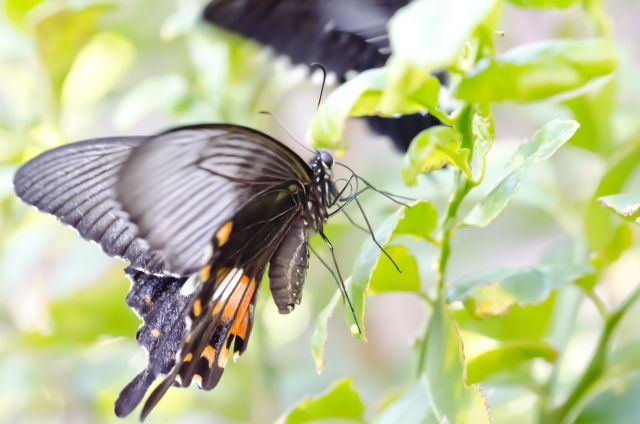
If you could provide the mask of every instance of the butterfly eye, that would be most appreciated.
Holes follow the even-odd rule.
[[[334,161],[332,156],[329,152],[325,151],[321,151],[320,154],[320,159],[330,170],[333,165]]]

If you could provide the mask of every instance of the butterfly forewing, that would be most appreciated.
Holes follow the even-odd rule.
[[[241,127],[216,125],[183,128],[164,133],[135,149],[121,171],[118,181],[118,198],[152,250],[161,252],[168,265],[166,271],[178,275],[190,275],[203,267],[203,255],[214,231],[228,221],[248,202],[256,195],[277,185],[295,181],[305,184],[309,181],[308,167],[298,156],[280,143],[261,133]]]

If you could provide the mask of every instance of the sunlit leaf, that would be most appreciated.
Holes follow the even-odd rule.
[[[453,311],[452,314],[456,321],[463,330],[473,332],[485,336],[500,340],[516,340],[529,339],[538,340],[543,338],[547,334],[553,314],[552,313],[555,303],[555,296],[552,294],[547,300],[535,305],[529,305],[522,307],[515,305],[504,314],[499,316],[488,316],[480,318],[468,309],[464,309]]]
[[[500,2],[496,0],[417,0],[400,10],[389,22],[389,37],[392,49],[393,55],[406,61],[411,66],[429,71],[447,68],[455,62],[463,49],[465,42],[469,39],[476,29],[494,10]]]
[[[487,113],[477,113],[473,115],[472,122],[473,150],[473,155],[471,159],[472,181],[476,183],[480,183],[484,177],[484,173],[486,164],[486,158],[493,145],[495,134],[493,115],[489,112]]]
[[[396,235],[413,235],[419,237],[427,238],[436,226],[437,214],[433,205],[428,202],[420,201],[408,208],[403,207],[386,219],[383,223],[375,232],[376,239],[383,246],[387,245]],[[351,283],[347,290],[355,311],[355,315],[362,332],[353,334],[360,339],[365,341],[364,328],[364,310],[365,296],[368,291],[373,272],[379,261],[389,261],[381,252],[379,248],[372,240],[368,240],[361,250],[355,262],[351,277]],[[353,329],[356,324],[351,311],[347,309],[345,313],[347,321]]]
[[[614,71],[618,62],[616,50],[612,41],[604,39],[581,39],[577,40],[561,40],[547,41],[521,46],[494,58],[482,59],[462,80],[453,92],[455,96],[466,101],[483,103],[505,101],[530,101],[544,99],[582,86],[594,78],[607,75]]]
[[[384,87],[386,76],[385,69],[373,69],[361,73],[349,81],[343,84],[327,97],[314,117],[311,127],[311,135],[313,144],[320,147],[334,148],[345,145],[342,136],[345,124],[352,111],[356,110],[358,114],[375,114],[377,107],[376,97],[378,97]],[[364,100],[359,104],[357,103],[363,96]]]
[[[461,134],[454,128],[442,126],[436,126],[421,132],[413,139],[407,152],[403,163],[402,172],[403,177],[407,185],[416,185],[418,175],[439,169],[448,164],[455,166],[462,170],[469,179],[471,179],[471,171],[469,167],[469,150],[465,148],[461,148],[462,140]]]
[[[400,274],[390,260],[379,260],[371,275],[369,290],[373,294],[388,292],[401,291],[416,292],[420,290],[420,279],[417,262],[405,246],[388,246],[386,249],[388,253],[401,270]]]
[[[327,329],[328,325],[328,321],[336,307],[341,297],[340,291],[336,291],[327,305],[317,316],[314,332],[311,338],[311,350],[318,375],[323,371],[325,363],[324,359],[325,353],[325,349],[328,337]],[[344,283],[348,286],[348,281]]]
[[[490,422],[486,401],[477,386],[466,386],[466,375],[463,345],[455,323],[447,311],[443,298],[435,304],[425,340],[426,348],[424,355],[424,371],[431,400],[431,407],[438,422],[461,423],[471,422],[480,424]]]
[[[381,96],[387,80],[387,69],[381,68],[364,71],[340,86],[327,97],[314,117],[311,127],[311,136],[313,144],[320,147],[335,148],[345,145],[342,135],[347,119],[351,117],[373,115],[388,116],[398,114],[416,113],[435,106],[438,100],[439,82],[435,77],[427,78],[419,89],[409,97],[405,97],[390,107],[381,104]]]
[[[45,0],[4,0],[4,7],[7,15],[14,23],[19,24],[23,24],[24,19],[27,14],[36,6]]]
[[[581,2],[581,0],[509,0],[509,2],[513,4],[521,7],[530,8],[565,8],[570,7],[577,4]]]
[[[511,369],[522,363],[538,357],[552,363],[556,360],[558,353],[554,347],[546,343],[533,341],[511,341],[503,344],[493,349],[482,353],[471,359],[467,363],[467,384],[475,384],[484,381],[492,375]]]
[[[87,106],[97,101],[114,88],[134,62],[135,52],[133,45],[130,41],[117,33],[103,32],[92,38],[79,52],[65,80],[62,93],[62,101],[65,106]]]
[[[37,23],[35,30],[38,50],[43,64],[49,74],[55,99],[59,101],[64,81],[75,60],[76,56],[96,32],[99,17],[111,8],[106,3],[91,5],[80,9],[64,8],[45,17]]]
[[[597,200],[603,205],[622,217],[626,219],[634,219],[636,223],[640,223],[640,218],[636,218],[640,210],[640,194],[634,193],[626,193],[624,194],[619,194],[601,197]]]
[[[335,385],[325,393],[317,397],[305,399],[292,409],[281,421],[287,424],[298,424],[314,422],[325,420],[339,420],[342,422],[364,422],[364,406],[359,395],[352,386],[352,381],[349,379],[345,379]]]
[[[518,191],[520,184],[520,174],[528,168],[548,159],[573,136],[579,127],[577,122],[569,120],[553,120],[535,133],[531,139],[521,144],[511,159],[508,167],[507,174],[499,183],[486,194],[483,198],[469,213],[464,220],[464,224],[484,227],[491,223],[508,205]]]
[[[429,397],[428,388],[424,379],[420,379],[416,384],[387,407],[373,419],[372,424],[379,424],[414,423],[437,423],[434,414],[429,405]]]
[[[389,76],[382,102],[384,110],[398,109],[405,99],[420,97],[419,93],[432,90],[424,88],[429,86],[432,72],[448,68],[456,62],[463,50],[465,44],[480,25],[499,10],[498,6],[500,2],[496,0],[417,0],[398,11],[389,22],[389,37],[393,54],[388,64]]]

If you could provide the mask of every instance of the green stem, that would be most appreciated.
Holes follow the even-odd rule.
[[[456,170],[454,177],[454,193],[448,203],[441,226],[442,231],[441,238],[439,243],[440,247],[437,269],[437,296],[435,301],[442,301],[445,295],[444,292],[446,276],[446,271],[450,254],[450,241],[454,234],[454,230],[457,223],[457,213],[462,202],[473,186],[465,177],[461,170]],[[417,373],[418,377],[423,374],[427,345],[427,334],[430,326],[426,323],[423,337],[420,341],[420,345],[417,368]]]
[[[450,255],[450,245],[457,222],[457,213],[463,200],[473,186],[470,182],[466,180],[462,172],[458,170],[455,175],[455,191],[448,204],[441,227],[442,231],[440,246],[440,252],[438,260],[437,273],[437,281],[438,297],[442,296],[444,292],[448,262]]]
[[[608,312],[606,306],[602,300],[595,292],[592,288],[584,291],[586,295],[592,302],[596,308],[600,316],[606,321],[608,317]]]
[[[586,370],[564,403],[550,413],[550,423],[561,423],[576,405],[587,393],[604,371],[609,348],[609,342],[615,330],[623,317],[628,310],[640,297],[640,283],[634,290],[619,306],[614,312],[607,316],[604,329],[601,335],[594,353]]]

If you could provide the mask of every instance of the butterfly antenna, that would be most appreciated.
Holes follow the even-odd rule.
[[[313,150],[297,139],[286,127],[275,115],[268,111],[260,111],[257,113],[261,114],[266,115],[270,117],[278,124],[279,128],[285,132],[294,142],[313,154],[317,154],[317,151]]]
[[[320,93],[316,110],[318,110],[321,104],[322,100],[327,77],[327,70],[325,66],[320,63],[316,62],[314,62],[310,64],[310,68],[318,68],[322,71],[323,75]]]
[[[349,222],[357,228],[364,232],[368,234],[370,234],[368,230],[367,229],[356,222],[355,221],[344,209],[341,209],[340,212],[341,212],[345,215]]]
[[[354,175],[356,179],[363,182],[367,187],[380,194],[397,204],[407,207],[409,207],[409,205],[405,203],[398,200],[397,198],[405,200],[414,201],[418,199],[416,199],[405,196],[393,194],[383,190],[378,189],[372,184],[357,174],[353,169],[342,163],[336,162],[337,165],[341,166],[349,171]]]
[[[373,231],[371,225],[361,204],[356,196],[354,199],[365,221],[365,222],[373,241],[385,255],[393,264],[399,273],[402,273],[398,265],[394,260],[384,248],[377,240]]]
[[[325,234],[321,230],[319,233],[325,243],[328,247],[330,251],[333,263],[335,268],[335,273],[333,269],[309,246],[310,249],[329,271],[332,275],[338,284],[339,288],[347,303],[351,312],[353,318],[359,334],[363,334],[362,330],[360,326],[352,303],[348,295],[345,284],[338,265],[333,246]]]

